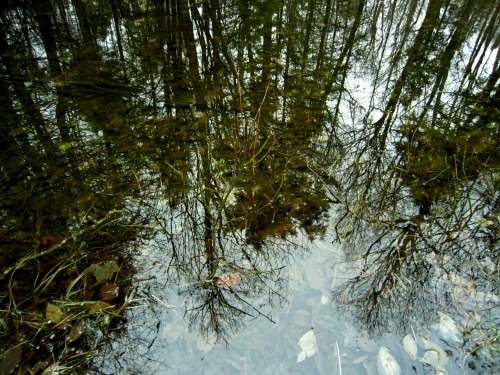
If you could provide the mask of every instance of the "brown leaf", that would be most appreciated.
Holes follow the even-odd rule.
[[[62,321],[64,317],[64,313],[61,308],[57,306],[50,303],[47,304],[46,313],[46,318],[56,324]]]
[[[84,324],[83,320],[80,320],[71,330],[67,338],[68,343],[71,343],[77,340],[84,332],[85,326],[85,322]]]
[[[99,297],[101,301],[110,301],[118,297],[119,293],[119,286],[116,284],[107,284],[100,288],[99,293]]]
[[[222,285],[232,286],[233,285],[244,279],[244,277],[241,273],[237,272],[230,272],[223,274],[218,277],[213,278],[213,285],[217,286]]]

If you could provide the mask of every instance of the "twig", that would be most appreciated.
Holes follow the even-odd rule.
[[[336,348],[338,360],[339,371],[339,375],[342,375],[341,362],[340,354],[337,340],[336,342]]]

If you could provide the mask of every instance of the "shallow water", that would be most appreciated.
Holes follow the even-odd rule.
[[[499,88],[498,0],[329,1],[162,1],[55,0],[48,2],[8,2],[0,10],[0,303],[0,373],[48,371],[126,373],[220,373],[417,374],[492,373],[496,371],[500,321],[498,281],[500,218]]]
[[[189,313],[185,312],[189,303],[178,290],[160,287],[165,283],[165,274],[158,270],[136,275],[140,279],[155,275],[155,283],[150,287],[147,282],[139,283],[141,289],[148,290],[149,303],[128,312],[127,337],[119,337],[114,343],[121,357],[111,365],[115,368],[119,362],[123,373],[134,373],[138,371],[159,374],[326,374],[386,374],[380,367],[380,348],[387,348],[401,369],[401,374],[455,374],[468,372],[467,364],[472,358],[464,354],[457,345],[447,346],[448,338],[441,335],[435,322],[424,322],[407,332],[389,333],[373,336],[363,329],[342,304],[332,299],[332,291],[339,285],[356,274],[358,267],[349,262],[342,261],[343,255],[340,245],[324,240],[308,244],[307,250],[283,269],[284,286],[279,290],[284,299],[275,297],[270,299],[259,295],[248,299],[264,316],[243,318],[239,332],[229,336],[227,343],[217,343],[214,336],[203,338],[188,325]],[[311,356],[301,355],[300,339],[309,332],[314,332],[317,347],[310,348]],[[411,358],[402,345],[404,335],[417,336],[418,350],[416,358]],[[144,257],[150,261],[156,254],[145,251]],[[447,353],[445,358],[432,357],[438,351]],[[237,284],[233,287],[236,294],[241,286]],[[430,345],[425,349],[422,338]],[[304,238],[299,242],[308,243]]]

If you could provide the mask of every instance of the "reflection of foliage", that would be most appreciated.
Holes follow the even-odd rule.
[[[428,254],[420,237],[422,233],[415,223],[410,222],[402,224],[399,228],[392,228],[382,225],[379,237],[362,256],[362,268],[358,277],[348,281],[335,291],[334,298],[342,302],[346,307],[355,309],[355,314],[366,327],[372,331],[385,330],[388,326],[405,331],[413,322],[412,317],[424,318],[434,311],[435,296],[428,291],[433,273],[431,265],[425,260]]]
[[[0,90],[2,129],[0,233],[3,259],[12,264],[35,248],[41,251],[58,237],[74,239],[72,251],[80,251],[77,241],[84,241],[88,249],[99,249],[95,261],[125,247],[137,235],[138,224],[151,221],[159,253],[167,275],[164,288],[188,284],[181,292],[192,295],[192,326],[224,340],[253,310],[243,299],[263,292],[279,297],[282,279],[271,277],[293,253],[291,235],[303,230],[311,239],[324,234],[328,204],[325,183],[330,177],[320,160],[341,150],[344,160],[331,166],[339,177],[339,208],[342,212],[336,228],[339,239],[345,241],[348,258],[363,260],[367,268],[355,284],[346,284],[364,320],[373,324],[399,318],[404,301],[417,313],[426,307],[432,310],[432,295],[418,290],[431,287],[440,270],[448,275],[489,278],[478,264],[485,259],[498,263],[498,175],[490,172],[498,167],[498,60],[490,77],[475,77],[484,68],[485,52],[496,44],[496,2],[438,0],[402,2],[332,1],[210,2],[129,2],[88,0],[66,9],[64,2],[10,2],[0,10],[1,76]],[[366,111],[345,79],[355,66],[370,67],[366,81],[373,79],[373,96]],[[95,227],[112,209],[122,211],[133,200],[151,212],[130,214],[116,226],[96,227],[88,237],[74,237],[75,230]],[[254,276],[233,289],[215,288],[210,280],[220,272],[236,271],[245,261],[244,273]],[[469,49],[467,37],[475,30],[481,33]],[[463,51],[473,49],[469,62],[463,60]],[[449,93],[447,78],[459,88]],[[382,117],[373,123],[371,117],[382,111]],[[391,143],[398,136],[402,137],[394,149]],[[319,141],[328,133],[328,145]]]
[[[405,185],[410,187],[413,196],[417,205],[421,207],[423,212],[428,213],[432,203],[453,192],[461,184],[477,179],[484,169],[497,169],[500,165],[500,154],[498,150],[499,144],[496,135],[497,129],[491,126],[460,131],[455,136],[440,129],[417,126],[419,125],[407,125],[409,139],[404,143],[400,143],[401,160],[402,165],[397,167],[403,171],[402,177]]]
[[[280,264],[282,258],[277,255],[288,250],[276,248],[280,245],[268,244],[257,253],[249,248],[237,232],[229,232],[225,235],[216,227],[214,231],[215,240],[218,245],[216,251],[217,257],[214,263],[210,263],[205,242],[204,233],[193,229],[174,235],[167,236],[168,241],[158,239],[158,255],[169,254],[169,266],[165,276],[167,285],[174,289],[179,289],[179,294],[187,297],[186,315],[190,329],[197,331],[207,340],[215,339],[215,341],[230,345],[230,337],[244,326],[244,321],[262,316],[271,320],[268,315],[255,306],[254,298],[265,298],[270,305],[277,299],[280,303],[284,298],[281,291],[284,287]],[[242,279],[235,283],[217,283],[218,278],[232,273],[238,274]],[[193,228],[198,225],[190,219],[202,219],[186,216],[184,226]],[[166,260],[160,256],[157,263],[162,264]],[[188,247],[182,245],[186,243],[193,243]]]
[[[191,329],[198,330],[205,339],[210,339],[212,335],[216,338],[216,342],[221,342],[229,345],[231,335],[236,333],[243,325],[242,319],[245,315],[252,316],[246,312],[247,308],[246,304],[242,305],[236,291],[231,290],[229,294],[223,293],[222,288],[214,287],[207,289],[205,293],[201,295],[203,299],[200,304],[194,303],[196,306],[187,311],[189,322]]]
[[[261,316],[267,318],[270,322],[274,323],[270,316],[262,312],[261,307],[256,307],[249,298],[257,297],[267,293],[270,305],[276,297],[280,302],[284,298],[280,290],[282,288],[281,284],[280,268],[263,273],[253,274],[247,271],[245,280],[233,286],[226,285],[196,284],[183,293],[198,297],[192,299],[192,306],[186,311],[190,327],[200,332],[205,339],[215,338],[216,342],[221,342],[229,346],[231,334],[235,334],[243,326],[245,320],[252,320]]]
[[[275,147],[278,153],[260,161],[253,175],[242,173],[238,178],[237,186],[239,187],[235,202],[227,208],[227,214],[231,219],[229,223],[241,230],[247,229],[248,235],[248,242],[258,247],[267,237],[285,238],[289,235],[296,233],[297,226],[303,229],[312,238],[323,235],[325,230],[324,221],[329,200],[328,200],[317,175],[311,175],[306,156],[302,156],[290,151],[280,153],[280,150],[287,149],[288,143],[281,139]]]
[[[495,298],[490,298],[498,288],[498,214],[500,198],[495,173],[488,177],[484,176],[475,183],[463,183],[452,190],[446,189],[446,201],[443,196],[432,204],[429,212],[425,215],[420,208],[418,214],[407,216],[408,210],[404,208],[389,220],[363,219],[364,215],[360,211],[352,222],[345,244],[350,253],[345,254],[359,265],[359,275],[340,286],[334,293],[334,297],[353,310],[362,323],[373,332],[388,329],[405,331],[411,325],[417,325],[423,320],[431,321],[437,311],[476,311],[487,311],[494,308]]]
[[[374,239],[365,252],[361,249],[362,269],[358,277],[347,282],[335,292],[336,298],[353,307],[361,321],[372,329],[383,329],[394,324],[404,330],[415,319],[420,319],[431,316],[442,303],[458,303],[451,298],[457,287],[455,284],[458,277],[471,283],[472,288],[490,293],[493,286],[495,275],[486,270],[484,260],[498,261],[498,254],[495,246],[491,247],[489,238],[480,233],[487,229],[466,217],[455,223],[454,213],[467,207],[461,207],[447,213],[441,205],[443,215],[422,223],[416,218],[398,223],[374,224],[371,232]],[[444,284],[439,284],[440,277],[448,281]]]
[[[498,16],[489,16],[487,11],[473,1],[455,3],[431,1],[421,4],[421,26],[418,30],[402,29],[390,49],[367,47],[373,58],[366,64],[376,66],[368,75],[375,81],[371,102],[361,126],[355,125],[343,134],[336,132],[345,149],[346,159],[337,169],[341,184],[339,215],[335,229],[338,240],[343,242],[346,258],[359,266],[359,274],[341,286],[334,294],[338,299],[354,309],[355,313],[370,329],[403,328],[414,319],[425,319],[437,310],[492,309],[491,302],[473,298],[475,293],[493,296],[498,288],[498,216],[500,200],[497,170],[500,166],[498,113],[500,96],[498,87],[499,73],[497,56],[495,62],[476,58],[481,54],[488,55],[488,49],[495,46],[486,30],[491,26],[497,28]],[[464,55],[463,51],[472,32],[474,37],[485,41],[474,45],[474,52]],[[363,111],[364,102],[351,100],[352,112]],[[410,7],[403,18],[408,23],[415,15],[415,8]],[[389,24],[371,35],[374,40],[393,26]],[[392,57],[393,64],[386,65],[388,54]],[[456,296],[469,291],[465,299]],[[439,17],[444,7],[447,11],[445,16]]]

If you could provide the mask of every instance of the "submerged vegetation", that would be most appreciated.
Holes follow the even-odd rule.
[[[184,297],[186,326],[208,340],[230,345],[231,336],[244,328],[246,322],[259,317],[272,322],[271,307],[286,302],[286,266],[310,254],[310,242],[323,238],[340,245],[350,268],[346,279],[331,292],[340,309],[372,333],[386,331],[408,334],[409,329],[443,317],[459,348],[458,355],[468,357],[467,370],[487,371],[494,365],[499,339],[500,130],[499,1],[447,0],[380,1],[376,0],[166,1],[27,0],[7,3],[0,11],[0,306],[0,373],[82,373],[87,371],[134,372],[164,365],[164,348],[156,342],[163,321],[145,321],[146,311],[169,310],[167,290]]]
[[[123,311],[132,301],[130,286],[134,268],[123,246],[129,246],[133,235],[117,223],[116,215],[110,214],[70,236],[52,235],[39,235],[38,231],[35,238],[13,239],[3,235],[1,244],[4,254],[15,248],[18,254],[12,254],[13,260],[3,268],[0,280],[0,321],[2,328],[1,340],[4,351],[0,365],[0,373],[10,374],[16,369],[16,373],[82,373],[87,367],[88,358],[96,348],[93,344],[97,330],[103,333],[120,328],[123,323]]]

